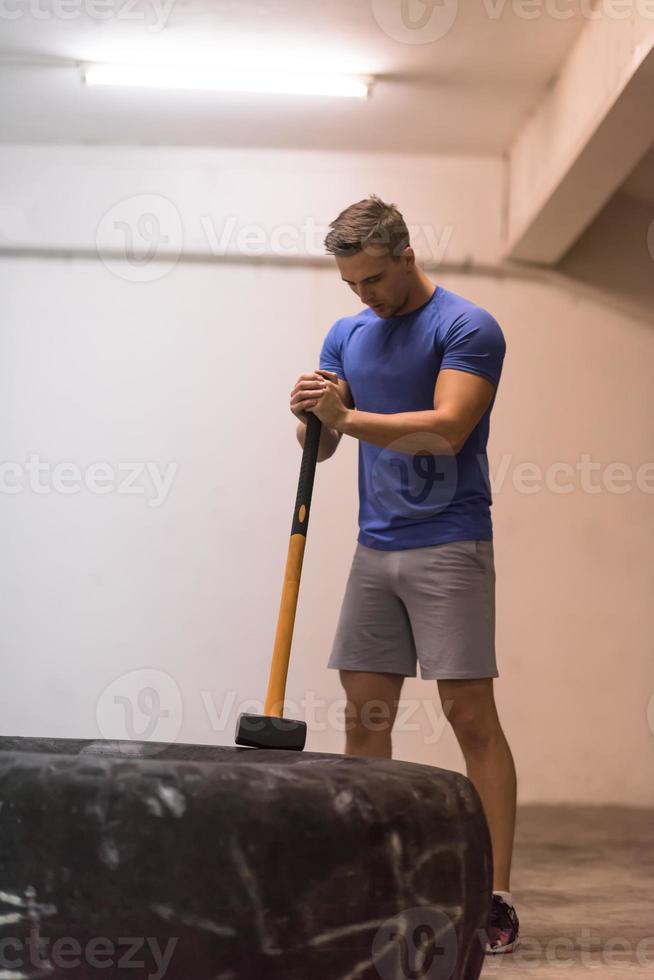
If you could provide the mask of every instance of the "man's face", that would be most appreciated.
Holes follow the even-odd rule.
[[[377,316],[384,318],[393,316],[406,305],[409,292],[409,278],[412,268],[412,251],[408,247],[398,261],[387,255],[376,257],[363,251],[347,257],[336,256],[336,262],[342,278],[359,297],[364,304],[370,307]]]

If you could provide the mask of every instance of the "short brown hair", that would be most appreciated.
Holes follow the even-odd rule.
[[[377,255],[390,255],[395,261],[399,260],[404,250],[409,244],[409,232],[402,215],[394,204],[387,204],[374,194],[368,198],[353,204],[340,213],[336,219],[329,225],[330,230],[325,239],[324,244],[328,253],[340,256],[348,256],[364,251]]]

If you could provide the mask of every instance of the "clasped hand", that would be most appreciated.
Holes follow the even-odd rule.
[[[291,393],[291,411],[304,422],[307,422],[306,412],[310,411],[319,418],[324,425],[339,431],[345,419],[348,410],[342,400],[337,383],[337,375],[333,372],[321,368],[310,374],[301,375]]]

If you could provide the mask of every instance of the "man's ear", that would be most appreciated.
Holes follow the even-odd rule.
[[[405,271],[410,272],[415,265],[415,253],[412,247],[409,245],[405,247],[402,256],[402,260],[405,264]]]

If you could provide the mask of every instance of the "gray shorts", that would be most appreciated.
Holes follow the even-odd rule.
[[[493,540],[461,540],[429,546],[385,552],[357,543],[347,583],[328,668],[395,673],[415,677],[418,661],[421,679],[445,679],[498,677],[495,653],[495,578]]]

